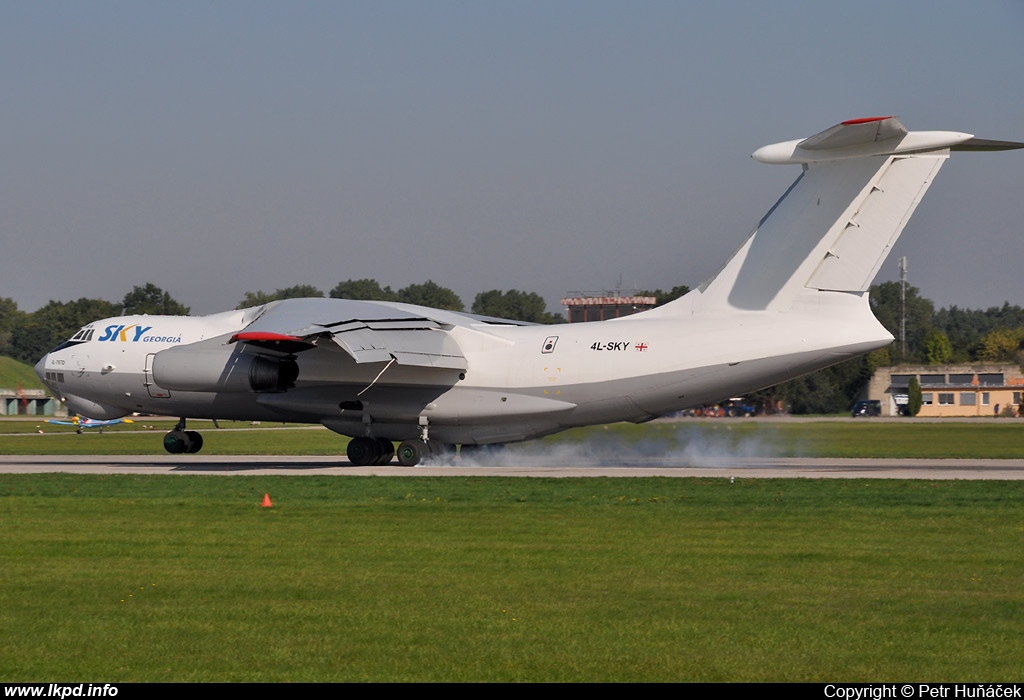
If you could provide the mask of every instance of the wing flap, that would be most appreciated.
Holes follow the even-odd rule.
[[[261,348],[296,352],[322,346],[328,337],[359,364],[395,361],[402,365],[431,368],[465,370],[467,365],[463,352],[448,331],[455,327],[450,323],[414,313],[409,310],[377,303],[345,300],[303,299],[282,301],[270,308],[246,329],[233,337],[234,341],[250,343]]]
[[[332,334],[332,340],[355,359],[357,363],[389,361],[393,358],[399,364],[413,366],[463,370],[467,368],[466,360],[456,342],[443,330],[428,328],[401,330],[377,330],[367,327]]]

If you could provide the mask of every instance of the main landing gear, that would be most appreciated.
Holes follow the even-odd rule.
[[[392,441],[381,438],[363,437],[356,437],[351,440],[347,449],[347,455],[350,462],[356,466],[363,466],[384,465],[390,462],[395,453]]]
[[[424,459],[442,461],[451,460],[455,455],[456,446],[432,440],[425,441],[417,439],[402,441],[397,450],[398,461],[403,466],[414,466]]]
[[[392,442],[383,438],[357,437],[351,440],[347,449],[348,460],[355,466],[377,466],[389,464],[396,455],[401,466],[415,466],[425,459],[444,460],[453,458],[455,454],[455,445],[429,440],[414,439],[401,442],[396,450]]]
[[[185,419],[181,418],[173,430],[165,434],[163,441],[165,450],[171,454],[196,453],[200,451],[203,445],[203,439],[200,433],[196,431],[185,430]]]

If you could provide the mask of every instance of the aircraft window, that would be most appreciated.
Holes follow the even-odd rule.
[[[72,346],[87,342],[93,339],[94,329],[92,326],[88,326],[81,329],[72,336],[72,338],[60,344],[49,352],[57,352]]]
[[[86,342],[92,339],[94,331],[93,326],[88,326],[79,330],[71,339],[71,341]]]
[[[78,345],[86,341],[72,339],[64,342],[54,348],[49,352],[55,353],[72,346]]]

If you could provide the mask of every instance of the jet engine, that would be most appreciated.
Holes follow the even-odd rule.
[[[156,354],[152,365],[153,379],[157,385],[170,390],[202,392],[255,392],[282,391],[294,385],[299,372],[297,364],[293,356],[276,356],[247,352],[244,346],[223,346],[200,348],[194,345],[167,349]]]

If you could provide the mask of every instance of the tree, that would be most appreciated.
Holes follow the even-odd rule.
[[[455,292],[450,289],[439,286],[430,279],[426,282],[421,284],[412,284],[398,291],[397,296],[401,302],[454,311],[464,311],[464,304]]]
[[[896,339],[891,351],[894,363],[919,363],[925,360],[925,339],[933,324],[934,304],[929,300],[920,296],[918,288],[909,285],[906,290],[906,351],[905,356],[901,351],[899,340],[900,334],[900,282],[885,282],[872,286],[869,294],[871,309],[878,320]]]
[[[361,279],[339,282],[329,293],[330,298],[376,301],[398,301],[399,297],[389,286],[381,287],[377,281],[372,279]]]
[[[26,317],[26,313],[19,310],[17,304],[13,299],[7,298],[0,298],[0,353],[5,354],[9,351],[9,344],[13,330],[21,323],[23,323]]]
[[[910,378],[908,386],[908,404],[907,409],[910,416],[917,416],[923,404],[923,399],[921,387],[916,375]]]
[[[46,306],[26,316],[24,320],[13,329],[9,348],[11,356],[24,362],[34,363],[55,346],[71,337],[79,329],[99,319],[120,315],[120,307],[104,300],[82,298],[71,302],[50,301]]]
[[[1002,307],[993,307],[983,310],[960,309],[956,306],[941,309],[934,314],[934,324],[947,334],[953,347],[952,361],[957,362],[979,361],[983,348],[981,343],[987,334],[999,328],[1011,328],[1024,327],[1024,308],[1004,303]]]
[[[1024,340],[1024,327],[1016,328],[998,328],[991,331],[984,336],[981,341],[981,349],[979,353],[979,359],[984,362],[1018,362],[1018,355]]]
[[[147,283],[144,287],[134,286],[131,292],[127,293],[122,302],[123,311],[125,315],[143,314],[164,315],[188,315],[190,308],[183,305],[172,298],[168,293],[151,283]]]
[[[803,377],[779,385],[774,392],[769,392],[772,396],[780,397],[793,414],[819,414],[838,413],[848,410],[878,365],[881,355],[871,353],[864,356],[854,358]]]
[[[543,297],[533,292],[523,292],[513,289],[506,292],[498,290],[491,290],[477,294],[472,307],[472,312],[482,315],[534,323],[548,324],[562,322],[562,317],[548,312]]]
[[[677,299],[689,292],[690,288],[685,285],[679,285],[672,288],[670,291],[666,292],[660,289],[649,291],[645,290],[636,292],[638,296],[653,296],[657,299],[655,306],[661,306]]]
[[[321,298],[325,296],[322,291],[311,285],[296,285],[294,286],[276,290],[272,293],[267,293],[260,290],[253,292],[247,291],[243,300],[238,303],[237,308],[247,308],[261,305],[271,301],[294,298],[303,298],[312,297]]]
[[[951,362],[953,357],[953,347],[948,337],[943,331],[933,328],[926,337],[925,342],[925,353],[927,364],[947,364]]]
[[[846,410],[850,404],[849,396],[843,389],[836,375],[844,371],[831,367],[779,385],[777,395],[781,397],[790,412],[796,414],[825,414],[836,413]]]

